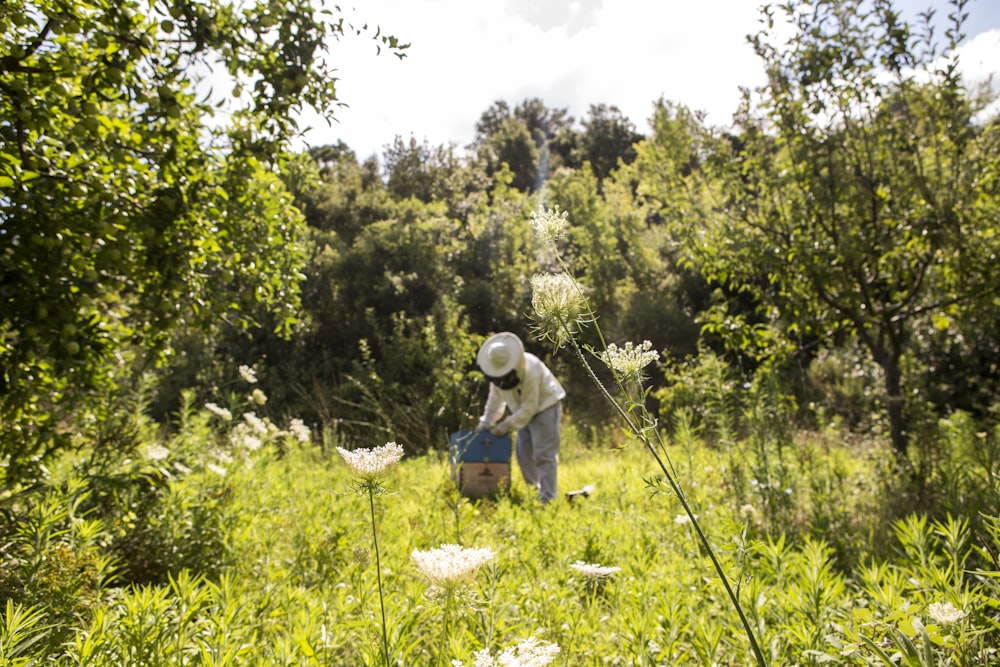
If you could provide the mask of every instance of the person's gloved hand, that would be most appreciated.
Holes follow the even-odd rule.
[[[500,437],[507,435],[510,431],[510,426],[503,421],[501,421],[490,428],[490,432],[494,435]]]
[[[488,423],[484,421],[480,421],[475,428],[475,432],[481,432],[486,430],[490,427]]]

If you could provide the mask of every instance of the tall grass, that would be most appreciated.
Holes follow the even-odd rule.
[[[954,414],[925,438],[937,440],[942,459],[925,492],[943,499],[936,511],[898,513],[885,493],[879,460],[823,435],[773,428],[783,409],[765,385],[749,388],[740,430],[724,415],[714,415],[728,439],[709,441],[688,412],[677,412],[670,442],[646,407],[642,373],[652,351],[642,344],[589,349],[573,342],[574,330],[564,328],[561,337],[585,364],[609,362],[615,386],[596,385],[617,408],[627,429],[608,427],[585,441],[570,414],[563,433],[560,476],[564,488],[593,487],[591,496],[545,504],[516,476],[508,495],[475,503],[456,492],[447,459],[434,453],[376,469],[350,464],[370,443],[345,443],[338,453],[315,445],[293,420],[285,430],[256,411],[251,393],[199,407],[188,400],[171,437],[149,428],[133,453],[95,475],[85,466],[60,466],[49,486],[10,497],[0,509],[0,592],[6,600],[0,631],[0,664],[117,665],[519,665],[608,666],[655,665],[1000,665],[1000,502],[997,427]],[[439,550],[475,567],[446,566],[457,578],[443,581],[416,554]]]
[[[387,476],[388,493],[376,504],[387,622],[385,640],[393,665],[436,665],[494,660],[530,640],[560,649],[549,657],[552,665],[741,665],[754,660],[726,596],[714,593],[716,573],[684,512],[643,484],[651,471],[648,453],[639,448],[595,448],[581,442],[570,425],[561,455],[561,476],[567,489],[593,484],[591,497],[542,506],[519,478],[508,496],[477,503],[453,494],[447,460],[434,456],[402,460]],[[233,556],[221,575],[208,576],[186,568],[168,576],[166,583],[124,587],[105,582],[89,605],[67,617],[47,605],[44,590],[8,605],[0,635],[3,656],[66,665],[384,665],[380,617],[368,498],[348,492],[356,477],[339,459],[326,457],[312,444],[286,443],[282,456],[265,446],[251,454],[251,465],[232,467],[222,477],[208,468],[174,480],[171,493],[211,486],[228,495],[227,519],[218,536]],[[720,543],[717,556],[739,589],[749,623],[760,630],[766,659],[772,664],[883,665],[879,651],[900,661],[908,655],[907,640],[936,662],[904,664],[996,665],[999,641],[1000,518],[974,524],[966,517],[936,520],[913,514],[881,537],[886,555],[842,563],[824,539],[784,537],[778,532],[739,539],[746,524],[729,501],[729,480],[719,466],[718,449],[695,438],[685,442],[677,473],[689,476],[688,495],[702,521],[734,539]],[[491,549],[495,555],[455,599],[445,630],[442,600],[432,593],[411,554],[445,543]],[[63,540],[77,561],[100,552],[100,541],[66,540],[58,532],[74,523],[64,512],[38,544]],[[573,566],[579,562],[619,568],[597,587]],[[855,459],[849,474],[860,475],[866,460]],[[795,489],[811,486],[795,469]],[[611,430],[601,439],[610,446],[620,444]],[[51,494],[68,493],[73,485],[53,488]]]

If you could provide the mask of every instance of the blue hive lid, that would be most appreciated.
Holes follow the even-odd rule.
[[[450,434],[450,459],[452,463],[465,462],[495,462],[506,463],[510,461],[512,451],[510,434],[498,436],[486,431],[461,430]]]

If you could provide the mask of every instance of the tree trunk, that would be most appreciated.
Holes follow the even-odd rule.
[[[904,398],[902,392],[902,375],[900,365],[901,354],[896,351],[892,351],[885,355],[882,366],[885,377],[886,407],[889,423],[891,443],[895,454],[900,463],[905,462],[908,446],[908,434],[906,430],[904,416]]]

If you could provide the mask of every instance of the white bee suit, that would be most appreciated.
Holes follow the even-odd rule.
[[[538,490],[539,498],[544,502],[554,499],[557,493],[557,470],[560,439],[561,403],[566,391],[545,364],[535,355],[525,352],[516,367],[519,383],[511,389],[502,389],[493,383],[489,383],[489,392],[479,427],[501,435],[516,430],[516,455],[519,467],[526,482]],[[506,418],[501,419],[509,407],[510,413]]]

